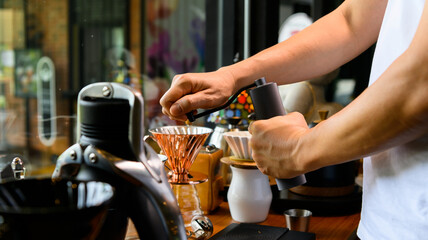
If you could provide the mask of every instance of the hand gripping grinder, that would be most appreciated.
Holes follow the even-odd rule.
[[[193,111],[186,114],[189,120],[189,121],[193,122],[195,119],[206,115],[225,108],[229,106],[242,91],[250,89],[249,93],[251,97],[255,112],[255,117],[253,116],[254,120],[262,120],[271,118],[277,116],[285,115],[286,113],[284,109],[276,83],[271,82],[267,84],[265,78],[262,78],[257,80],[252,84],[242,88],[236,93],[223,105],[217,108],[212,109],[193,115]],[[300,175],[294,178],[286,179],[276,179],[277,185],[279,190],[287,189],[301,185],[306,183],[306,179],[304,175]]]

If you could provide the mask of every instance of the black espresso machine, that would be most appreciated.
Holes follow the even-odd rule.
[[[144,133],[144,122],[143,99],[140,93],[125,85],[117,83],[94,83],[82,89],[78,96],[78,107],[77,111],[78,123],[77,127],[78,141],[59,156],[52,178],[57,179],[95,180],[110,183],[115,189],[115,195],[97,239],[125,239],[129,219],[131,219],[141,239],[188,239],[181,214],[176,199],[173,194],[162,162],[155,151],[143,141]]]

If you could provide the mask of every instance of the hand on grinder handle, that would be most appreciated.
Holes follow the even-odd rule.
[[[222,69],[220,69],[214,72],[202,73],[189,73],[175,76],[173,80],[170,88],[163,96],[160,101],[163,113],[172,119],[182,121],[187,121],[186,113],[191,112],[197,109],[211,109],[220,106],[225,103],[235,91],[235,82],[232,75],[228,72]]]

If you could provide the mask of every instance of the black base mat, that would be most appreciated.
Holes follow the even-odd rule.
[[[242,223],[233,223],[209,239],[212,240],[315,240],[315,234],[311,233],[299,232],[295,231],[291,231],[287,228],[276,227],[263,225]]]

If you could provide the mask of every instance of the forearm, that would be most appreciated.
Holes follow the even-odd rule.
[[[407,51],[393,63],[381,77],[348,106],[341,111],[308,132],[300,143],[298,149],[311,149],[311,151],[302,152],[296,151],[307,169],[316,169],[323,166],[340,163],[347,160],[358,159],[410,141],[428,132],[428,103],[427,99],[428,85],[428,71],[424,70],[428,63],[428,59],[418,58],[411,51]]]
[[[282,84],[305,80],[325,74],[339,67],[358,55],[374,43],[378,35],[385,7],[385,1],[359,1],[347,0],[339,8],[287,40],[263,51],[250,58],[225,68],[224,70],[230,71],[236,80],[238,87],[244,86],[261,77],[266,77],[268,81],[274,81]]]
[[[354,101],[341,111],[311,130],[303,137],[296,150],[296,154],[309,169],[338,163],[348,160],[358,159],[413,140],[420,136],[428,133],[428,103],[427,99],[428,83],[428,44],[426,38],[428,31],[428,5],[426,4],[416,33],[408,49],[390,65],[384,73]],[[302,152],[298,150],[310,146],[311,151]]]

